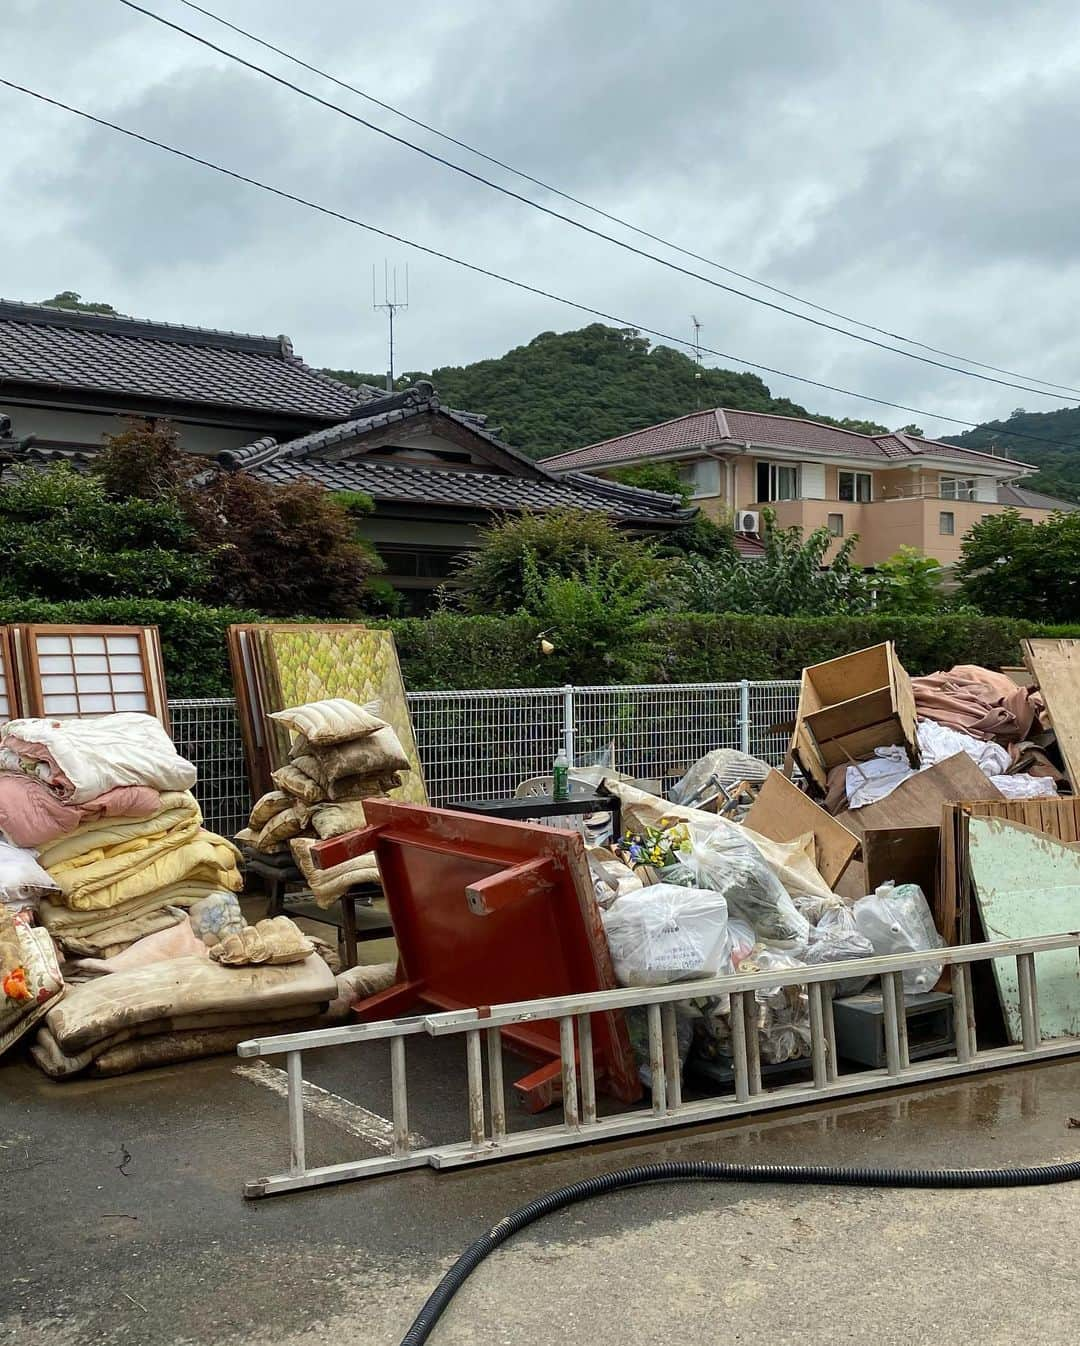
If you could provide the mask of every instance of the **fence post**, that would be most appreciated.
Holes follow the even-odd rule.
[[[570,767],[575,765],[575,713],[574,704],[575,690],[574,686],[568,684],[563,687],[563,744]]]
[[[740,750],[746,754],[750,754],[750,732],[751,728],[750,711],[750,685],[748,680],[742,679],[739,685],[739,742]]]

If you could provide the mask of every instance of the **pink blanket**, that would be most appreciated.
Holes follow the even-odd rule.
[[[1026,739],[1043,704],[1039,694],[1016,684],[1005,674],[975,666],[957,666],[948,671],[911,679],[918,717],[930,719],[981,740],[994,740],[1007,743]]]
[[[65,802],[43,780],[20,771],[0,772],[0,830],[14,846],[36,848],[74,832],[82,822],[92,819],[110,817],[140,818],[152,816],[160,807],[160,796],[156,790],[145,786],[118,786],[83,804],[75,805]]]

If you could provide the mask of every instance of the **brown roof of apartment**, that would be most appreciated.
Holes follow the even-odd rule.
[[[875,437],[809,419],[767,413],[718,408],[694,413],[545,459],[544,465],[556,471],[596,468],[645,458],[674,455],[706,446],[723,449],[726,443],[802,451],[821,456],[861,458],[878,463],[926,456],[950,458],[960,461],[1007,464],[1021,471],[1032,471],[1028,465],[962,447],[896,432]]]

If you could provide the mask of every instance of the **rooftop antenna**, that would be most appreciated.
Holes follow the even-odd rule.
[[[700,341],[700,335],[702,328],[702,324],[696,315],[691,314],[691,320],[694,332],[694,357],[697,367],[694,377],[698,384],[697,391],[697,409],[700,410],[701,404],[700,382],[702,378],[702,357]]]
[[[384,259],[383,300],[378,302],[376,282],[376,269],[373,263],[372,280],[373,310],[385,312],[388,317],[389,339],[389,358],[386,379],[386,392],[394,392],[394,319],[396,313],[406,311],[409,303],[409,280],[408,265],[405,266],[403,293],[399,298],[397,266],[390,270],[388,262]]]

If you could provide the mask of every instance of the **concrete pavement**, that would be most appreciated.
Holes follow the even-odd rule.
[[[686,1157],[765,1162],[972,1166],[1046,1162],[1080,1156],[1080,1132],[1066,1125],[1080,1110],[1080,1064],[1045,1065],[719,1128],[445,1174],[423,1171],[253,1203],[240,1199],[243,1180],[283,1166],[284,1106],[280,1098],[235,1074],[235,1059],[217,1059],[115,1080],[55,1085],[22,1062],[0,1067],[0,1191],[5,1211],[0,1316],[3,1339],[26,1346],[132,1342],[144,1346],[287,1346],[313,1340],[394,1346],[432,1286],[463,1246],[509,1210],[550,1187],[631,1163]],[[1080,1301],[1077,1268],[1080,1186],[966,1193],[734,1187],[695,1184],[635,1190],[559,1213],[500,1251],[474,1276],[432,1338],[441,1346],[574,1341],[595,1346],[633,1346],[653,1342],[832,1345],[843,1341],[913,1344],[963,1335],[985,1346],[1022,1341],[1073,1342]],[[359,1140],[331,1119],[309,1119],[309,1149],[321,1163],[356,1155]]]

